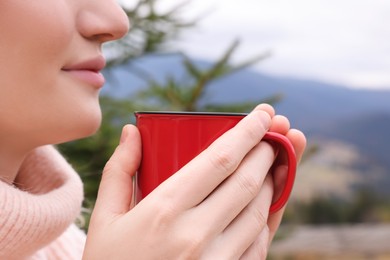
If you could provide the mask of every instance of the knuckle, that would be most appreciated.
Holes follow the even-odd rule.
[[[114,179],[118,177],[116,176],[126,175],[130,173],[128,172],[115,161],[114,162],[111,158],[105,165],[103,170],[102,179],[105,181],[109,181],[112,179]]]
[[[219,170],[221,170],[225,172],[233,172],[237,166],[238,165],[238,161],[237,160],[234,156],[231,147],[225,146],[223,147],[219,147],[216,151],[216,152],[212,154],[213,155],[209,157],[209,160],[213,167],[214,167]]]
[[[255,221],[255,223],[258,223],[258,226],[261,231],[264,232],[263,230],[266,229],[268,229],[267,220],[268,213],[261,212],[263,211],[257,207],[253,207],[252,214],[253,217]]]
[[[257,179],[252,176],[245,175],[241,174],[237,174],[237,182],[240,189],[241,190],[248,193],[253,197],[257,196],[258,192],[259,193],[261,186],[261,185]]]
[[[170,226],[172,222],[176,219],[177,213],[176,209],[175,208],[172,203],[161,203],[161,201],[156,202],[158,203],[154,203],[153,208],[154,213],[153,222],[153,227],[158,230],[160,230],[165,229],[165,228]]]
[[[206,237],[198,230],[194,230],[193,228],[193,232],[183,232],[182,235],[178,241],[180,241],[185,244],[183,244],[183,248],[185,248],[182,252],[180,259],[200,259],[206,242]]]
[[[105,165],[104,168],[103,172],[105,173],[107,172],[109,173],[113,171],[116,167],[115,163],[111,160],[108,160]]]
[[[103,171],[103,173],[102,178],[106,180],[106,179],[110,179],[114,177],[115,173],[119,171],[119,167],[113,161],[109,160],[105,165]]]

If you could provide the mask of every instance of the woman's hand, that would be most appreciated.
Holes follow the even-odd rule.
[[[295,146],[298,160],[301,156],[305,146],[305,139],[302,133],[296,130],[290,130],[289,122],[285,117],[275,116],[273,108],[267,105],[260,105],[251,113],[173,176],[159,186],[136,206],[132,207],[132,178],[138,167],[141,159],[141,142],[138,130],[134,126],[128,125],[124,127],[120,144],[105,167],[95,208],[92,216],[84,255],[84,259],[236,259],[264,259],[271,240],[279,225],[282,215],[282,210],[271,216],[267,216],[274,192],[273,176],[268,173],[275,159],[275,152],[271,145],[260,140],[268,130],[285,134]],[[274,171],[286,171],[285,166],[280,166]],[[275,186],[281,181],[275,178]]]

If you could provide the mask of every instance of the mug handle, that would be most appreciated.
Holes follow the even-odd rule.
[[[295,179],[296,174],[296,170],[297,164],[295,151],[293,146],[287,137],[281,134],[273,132],[268,132],[264,135],[263,140],[268,141],[266,140],[273,141],[281,145],[287,153],[288,165],[287,163],[288,168],[286,180],[283,190],[279,198],[271,205],[269,211],[271,215],[281,209],[287,202],[291,193]]]

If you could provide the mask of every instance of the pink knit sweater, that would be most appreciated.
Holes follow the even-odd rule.
[[[36,149],[28,155],[23,164],[13,186],[0,181],[0,259],[81,259],[85,240],[85,234],[73,224],[75,218],[79,216],[83,197],[82,184],[78,175],[59,153],[51,146],[45,146]]]

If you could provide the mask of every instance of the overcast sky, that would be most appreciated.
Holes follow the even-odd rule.
[[[208,13],[195,28],[187,31],[179,45],[183,49],[192,56],[204,59],[212,60],[220,56],[232,41],[236,38],[240,38],[242,43],[235,57],[236,60],[243,60],[264,51],[271,51],[272,56],[259,64],[254,68],[266,73],[312,79],[317,79],[347,85],[351,87],[380,88],[390,89],[390,0],[190,0],[184,14],[190,18],[204,13]],[[176,0],[160,0],[163,8],[182,1]]]

